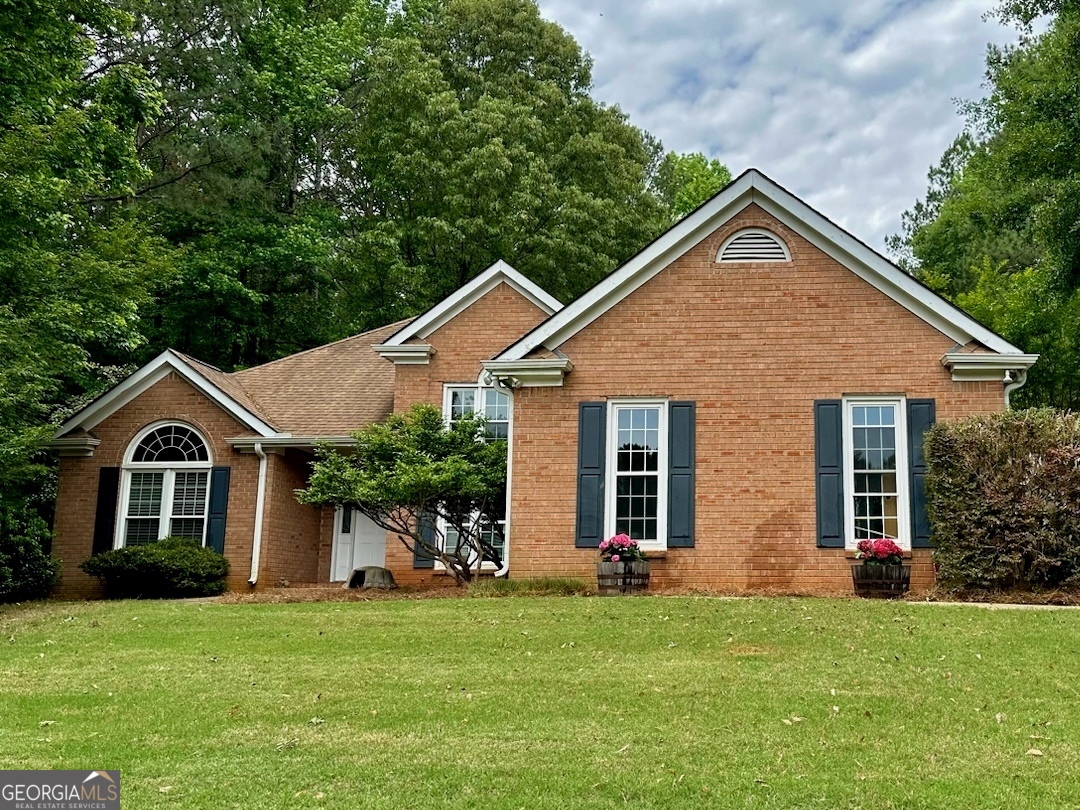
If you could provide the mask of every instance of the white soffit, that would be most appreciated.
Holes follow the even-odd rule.
[[[561,310],[564,305],[522,274],[500,259],[468,283],[412,321],[381,345],[387,347],[399,346],[414,338],[424,339],[466,309],[501,283],[506,283],[549,316]]]
[[[215,386],[171,350],[166,350],[75,414],[62,424],[55,435],[58,439],[75,428],[91,429],[102,422],[109,416],[171,373],[175,372],[240,422],[262,436],[282,436],[277,430]]]
[[[1020,350],[916,281],[912,277],[755,169],[746,171],[715,196],[655,240],[587,292],[545,321],[498,356],[495,360],[519,360],[541,346],[553,351],[617,303],[656,275],[673,261],[748,206],[754,203],[876,288],[962,346],[975,340],[993,351],[1003,354],[1021,354]]]

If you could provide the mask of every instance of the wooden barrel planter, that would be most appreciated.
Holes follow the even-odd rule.
[[[911,565],[887,565],[859,564],[852,566],[852,576],[856,595],[871,598],[893,598],[900,597],[909,590]]]
[[[627,562],[597,562],[597,572],[598,594],[603,596],[642,593],[648,590],[650,578],[650,563],[646,560]]]

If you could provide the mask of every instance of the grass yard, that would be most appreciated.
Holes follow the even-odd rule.
[[[703,807],[713,808],[996,808],[1045,810],[1080,807],[1080,612],[1069,610],[989,610],[980,607],[806,599],[516,597],[290,604],[136,603],[53,604],[0,608],[0,768],[120,768],[124,808],[441,808]]]

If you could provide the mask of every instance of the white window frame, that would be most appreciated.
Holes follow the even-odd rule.
[[[843,397],[843,448],[845,508],[845,549],[855,551],[858,541],[855,536],[854,439],[853,409],[858,406],[894,405],[896,412],[895,438],[896,444],[897,506],[898,546],[905,550],[911,550],[908,438],[906,396],[870,396]]]
[[[513,392],[485,382],[486,373],[482,372],[479,380],[471,383],[444,383],[442,413],[447,426],[451,425],[451,414],[452,392],[456,390],[469,389],[474,391],[476,395],[475,403],[480,407],[475,413],[484,414],[484,392],[488,390],[496,391],[507,396],[508,402],[507,436],[505,440],[507,444],[507,480],[506,503],[504,509],[505,518],[502,522],[503,546],[502,562],[504,571],[509,565],[510,537],[510,500],[511,454],[513,430]],[[447,525],[441,516],[436,523],[439,545],[445,551]],[[485,560],[481,565],[481,570],[488,571],[498,570],[493,562]],[[437,559],[435,565],[436,570],[445,570],[445,566]],[[478,513],[474,518],[474,523],[479,517]]]
[[[205,546],[207,532],[213,457],[211,444],[199,430],[190,424],[173,420],[156,422],[143,428],[129,444],[124,456],[121,479],[121,484],[113,548],[119,549],[124,547],[130,502],[131,479],[132,473],[149,472],[163,472],[161,508],[158,514],[158,541],[167,537],[171,524],[176,472],[207,472],[207,493],[202,517],[203,529],[200,544]],[[194,462],[136,462],[132,460],[135,451],[144,438],[155,430],[170,426],[180,426],[192,431],[204,444],[207,454],[207,460]]]
[[[657,539],[653,541],[639,541],[639,547],[645,551],[661,551],[667,549],[668,525],[668,483],[670,462],[668,443],[669,400],[656,398],[620,398],[607,401],[605,448],[606,457],[605,470],[605,538],[615,535],[616,513],[617,439],[618,435],[617,414],[621,408],[657,407],[659,411],[658,429],[657,510]]]

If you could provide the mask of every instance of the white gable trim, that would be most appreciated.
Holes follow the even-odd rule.
[[[90,430],[116,411],[166,377],[171,373],[175,372],[215,403],[247,427],[263,436],[275,436],[284,435],[215,386],[171,350],[166,350],[111,389],[65,421],[55,434],[57,438],[76,428]]]
[[[1021,354],[1020,350],[917,282],[906,273],[756,170],[751,168],[705,204],[670,229],[583,295],[544,322],[498,356],[495,360],[521,360],[537,348],[555,349],[661,271],[677,258],[748,206],[754,203],[876,288],[962,346],[974,340],[1001,354]]]
[[[382,346],[389,347],[399,346],[414,338],[424,339],[451,320],[500,284],[506,283],[549,316],[561,310],[563,304],[502,260],[498,260],[486,270],[468,283],[412,321],[388,339]],[[387,354],[376,348],[382,354]]]

